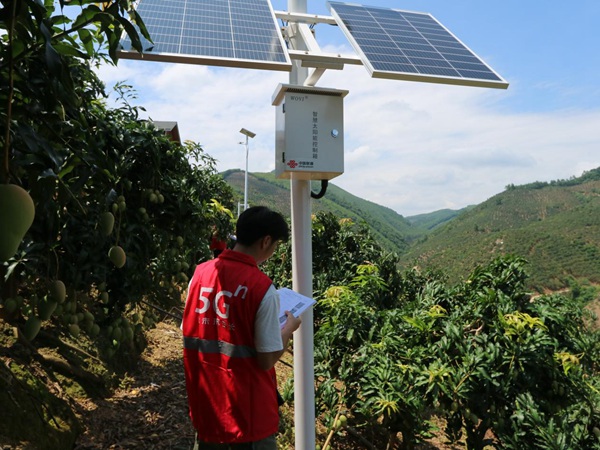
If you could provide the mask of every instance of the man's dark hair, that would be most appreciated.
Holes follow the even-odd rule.
[[[274,240],[288,241],[289,235],[289,229],[285,218],[279,213],[271,210],[264,206],[255,206],[247,209],[239,216],[236,226],[236,241],[245,246],[249,246],[266,236],[270,236]]]

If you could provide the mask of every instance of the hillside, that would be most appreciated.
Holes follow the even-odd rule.
[[[530,263],[530,287],[535,290],[558,289],[567,285],[570,277],[600,284],[600,169],[595,169],[578,178],[547,183],[539,182],[521,186],[508,186],[506,190],[458,216],[413,245],[402,257],[403,264],[407,266],[417,264],[422,267],[443,269],[455,281],[468,275],[476,264],[484,263],[494,256],[511,253],[525,257]]]
[[[372,230],[377,240],[391,252],[402,253],[408,249],[410,241],[424,235],[429,231],[416,224],[412,224],[406,219],[391,209],[357,197],[330,183],[325,196],[319,200],[312,199],[312,212],[326,211],[331,212],[341,218],[349,218],[358,223],[366,222]],[[287,217],[290,217],[290,199],[289,180],[276,179],[273,173],[250,173],[248,180],[248,201],[250,205],[266,204],[279,211]],[[226,182],[233,187],[239,201],[243,204],[244,172],[240,170],[228,170],[222,174]],[[319,191],[320,185],[314,182],[313,191]]]
[[[444,209],[429,213],[406,217],[407,220],[414,226],[420,229],[428,230],[432,230],[448,222],[456,217],[460,214],[475,207],[475,205],[472,205],[460,210]]]

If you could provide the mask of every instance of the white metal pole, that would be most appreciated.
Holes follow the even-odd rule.
[[[244,191],[244,211],[249,208],[248,207],[248,158],[249,150],[248,137],[246,134],[245,145],[246,153],[245,170]]]
[[[294,398],[295,412],[295,450],[315,450],[315,403],[313,337],[313,311],[310,307],[302,316],[302,325],[294,334],[294,374],[295,394]],[[291,186],[292,220],[292,250],[293,290],[312,298],[312,258],[310,184],[309,180],[295,180],[292,175]]]
[[[314,450],[316,437],[315,428],[315,410],[313,318],[313,313],[310,309],[302,315],[302,325],[294,334],[294,370],[295,394],[294,398],[295,410],[295,450]],[[312,297],[312,242],[310,192],[310,180],[298,180],[292,173],[291,182],[292,257],[293,289],[305,296]],[[308,76],[308,69],[301,67],[300,61],[294,61],[290,77],[290,84],[303,85]],[[307,0],[288,0],[288,8],[289,12],[307,13]]]

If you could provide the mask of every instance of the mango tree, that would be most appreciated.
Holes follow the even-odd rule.
[[[348,423],[356,421],[366,428],[386,428],[392,442],[400,432],[402,448],[411,448],[428,436],[431,417],[444,418],[446,436],[454,443],[463,437],[469,449],[483,449],[487,444],[494,443],[501,448],[600,448],[597,435],[600,422],[598,385],[599,335],[586,319],[585,304],[580,299],[554,295],[531,299],[523,289],[526,276],[522,258],[506,257],[479,268],[464,282],[450,289],[434,279],[424,283],[415,301],[377,314],[367,308],[358,309],[363,318],[363,343],[359,348],[337,333],[337,328],[348,322],[356,323],[357,308],[329,307],[327,313],[332,326],[319,328],[317,346],[325,339],[326,348],[335,349],[335,356],[318,362],[329,369],[328,375],[342,383],[348,410],[354,413]],[[365,292],[355,283],[354,304],[365,296]],[[321,301],[319,305],[327,307],[331,301]]]
[[[25,337],[33,340],[40,328],[55,326],[77,338],[82,330],[95,337],[100,334],[109,357],[126,342],[131,350],[142,325],[150,325],[156,318],[156,310],[147,305],[170,307],[181,302],[180,296],[195,263],[207,256],[212,225],[229,228],[232,193],[215,170],[215,163],[196,143],[174,143],[150,122],[139,119],[140,109],[127,103],[135,95],[128,85],[117,85],[120,107],[108,108],[105,87],[89,66],[99,58],[116,60],[116,48],[122,32],[126,31],[137,49],[141,49],[138,30],[147,37],[143,23],[127,0],[98,3],[85,1],[65,2],[16,0],[3,2],[0,17],[0,121],[3,162],[0,171],[2,181],[18,187],[21,197],[31,198],[35,207],[35,219],[28,223],[20,218],[20,211],[31,207],[29,202],[8,200],[2,191],[2,205],[16,205],[16,211],[2,210],[2,218],[21,226],[0,263],[2,316],[22,330]],[[2,243],[8,234],[0,221]]]
[[[315,287],[315,367],[318,415],[333,433],[343,433],[339,420],[342,414],[347,425],[377,448],[412,448],[441,430],[450,442],[465,442],[468,449],[482,449],[490,443],[498,448],[517,449],[600,448],[600,377],[598,371],[600,356],[600,336],[585,308],[589,298],[574,293],[533,297],[525,291],[527,261],[517,256],[502,257],[475,269],[467,279],[453,286],[448,286],[442,273],[421,273],[417,267],[400,274],[389,262],[395,259],[378,246],[356,226],[330,216],[318,214],[313,221],[313,250],[318,247],[313,264]],[[285,248],[280,248],[279,256],[266,266],[285,284],[288,271]],[[292,389],[289,383],[286,393],[291,400]]]

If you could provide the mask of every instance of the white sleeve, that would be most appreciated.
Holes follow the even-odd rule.
[[[186,300],[184,306],[185,309],[185,306],[189,300],[190,288],[192,283],[192,279],[189,280],[186,296]],[[183,318],[180,325],[180,329],[183,330]]]
[[[258,352],[265,353],[279,351],[283,350],[283,344],[281,336],[281,331],[279,323],[279,317],[280,301],[278,292],[272,284],[262,300],[257,312],[255,323],[255,347]]]

